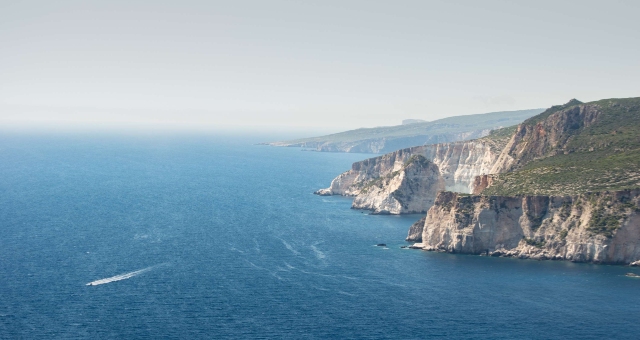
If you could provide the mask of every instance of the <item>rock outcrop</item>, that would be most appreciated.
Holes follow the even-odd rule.
[[[640,189],[611,192],[589,193],[573,196],[531,196],[511,197],[489,196],[471,196],[448,192],[440,193],[424,220],[420,247],[424,249],[460,253],[539,259],[569,260],[579,262],[627,264],[640,260]],[[418,226],[412,227],[409,237],[414,241]]]
[[[330,187],[326,189],[320,189],[314,193],[325,196],[330,195],[355,196],[359,194],[361,189],[368,183],[373,180],[387,176],[395,171],[399,171],[409,159],[413,155],[419,154],[419,151],[423,146],[409,148],[403,149],[380,156],[353,163],[352,168],[336,177],[331,183]]]
[[[416,242],[421,243],[422,241],[422,235],[424,228],[426,217],[426,215],[410,226],[407,237],[405,240],[411,242]]]
[[[472,186],[471,194],[477,195],[479,194],[485,189],[493,184],[494,179],[494,175],[481,175],[475,177]]]
[[[318,194],[355,196],[352,207],[372,210],[376,213],[396,214],[420,211],[429,207],[427,216],[411,226],[406,239],[416,243],[410,248],[464,253],[539,259],[557,259],[584,262],[640,265],[640,156],[640,98],[608,99],[584,104],[574,99],[564,105],[555,106],[513,128],[494,131],[490,136],[471,141],[428,145],[404,149],[381,156],[354,163],[352,169],[338,176],[327,189],[319,190]],[[422,167],[406,168],[407,160],[420,158]],[[437,192],[444,185],[445,191]]]
[[[486,140],[476,140],[473,141],[436,144],[402,149],[388,154],[354,163],[352,169],[340,175],[333,180],[329,188],[318,190],[315,194],[324,195],[332,195],[355,196],[353,207],[374,210],[372,205],[365,202],[392,202],[391,192],[415,193],[407,197],[409,205],[422,204],[429,204],[420,208],[386,210],[393,214],[411,211],[426,211],[435,198],[436,193],[431,190],[421,190],[425,188],[433,188],[470,193],[476,176],[487,173],[495,162],[500,153],[495,144]],[[403,171],[405,164],[413,157],[422,157],[437,167],[437,172],[427,176],[412,173],[413,181],[401,181],[399,176],[407,177]],[[378,190],[362,192],[364,188],[370,188],[374,183],[377,184]],[[410,184],[421,187],[417,190],[412,187],[403,187]]]
[[[434,202],[437,193],[445,189],[444,179],[440,174],[438,167],[421,155],[414,155],[407,160],[400,169],[371,181],[367,182],[365,186],[360,188],[358,194],[353,201],[352,208],[371,210],[373,214],[393,214],[424,213]]]
[[[514,170],[532,161],[563,153],[569,153],[577,151],[568,148],[568,142],[583,129],[595,123],[600,115],[600,107],[596,104],[590,104],[578,105],[582,104],[575,99],[551,112],[547,112],[545,116],[538,116],[530,118],[518,126],[510,141],[505,147],[489,173],[496,174]]]

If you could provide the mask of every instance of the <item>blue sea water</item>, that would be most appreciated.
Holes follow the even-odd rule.
[[[624,277],[625,272],[638,270],[617,266],[532,261],[434,253],[401,249],[409,226],[421,216],[375,216],[350,209],[350,199],[311,195],[355,161],[371,156],[360,154],[320,153],[253,145],[254,139],[207,136],[27,135],[4,134],[0,136],[0,339],[25,338],[155,339],[160,338],[340,338],[578,339],[634,339],[640,334],[640,280]],[[87,287],[88,282],[111,278],[105,283]],[[388,249],[373,245],[386,242]],[[116,276],[142,270],[127,277]]]

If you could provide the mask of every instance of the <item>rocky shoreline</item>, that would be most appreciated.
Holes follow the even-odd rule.
[[[584,104],[574,100],[566,104],[552,108],[513,129],[506,129],[477,140],[412,147],[354,163],[351,169],[335,178],[329,188],[316,191],[317,195],[338,195],[354,197],[352,208],[369,210],[374,214],[399,214],[427,212],[426,216],[411,226],[406,240],[415,243],[407,248],[502,257],[543,260],[564,260],[579,262],[640,265],[640,189],[633,189],[593,192],[568,192],[564,195],[546,194],[526,194],[489,196],[483,193],[495,191],[496,175],[513,172],[532,162],[553,156],[577,152],[569,147],[572,139],[585,129],[607,119],[602,104]],[[613,100],[606,105],[619,109],[621,105]],[[614,175],[608,173],[609,178],[624,178],[624,173]],[[624,110],[636,110],[637,106],[628,106]]]

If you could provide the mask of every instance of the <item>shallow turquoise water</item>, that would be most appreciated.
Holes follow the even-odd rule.
[[[464,256],[400,249],[408,228],[419,216],[374,216],[350,209],[350,200],[339,197],[318,197],[310,193],[329,184],[333,177],[369,155],[303,152],[297,149],[256,146],[257,139],[204,136],[135,136],[11,135],[0,135],[0,338],[441,338],[496,339],[635,338],[639,332],[640,281],[625,277],[624,273],[637,270],[623,267]],[[90,282],[149,268],[136,276],[94,286],[85,286]],[[373,246],[385,242],[389,249]]]

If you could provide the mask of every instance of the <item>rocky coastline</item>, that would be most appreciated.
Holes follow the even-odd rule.
[[[592,136],[594,131],[608,131],[603,128],[588,130],[592,126],[611,124],[611,110],[631,112],[633,118],[638,116],[639,100],[632,98],[626,101],[611,100],[584,104],[575,100],[552,108],[510,130],[505,129],[476,140],[419,146],[400,150],[354,163],[351,169],[336,177],[328,188],[315,191],[319,195],[340,195],[354,197],[352,208],[370,210],[372,214],[428,213],[410,227],[406,241],[415,243],[409,248],[446,252],[543,260],[565,260],[579,262],[640,265],[640,185],[614,190],[591,191],[577,190],[586,186],[574,185],[575,181],[561,188],[541,188],[537,182],[531,185],[533,193],[493,194],[502,190],[521,189],[522,183],[505,181],[501,176],[516,172],[529,164],[554,156],[590,152],[599,147],[623,154],[625,150],[618,147],[611,149],[612,142],[595,140],[591,147],[574,141],[583,133]],[[622,133],[621,128],[609,128],[609,134]],[[622,171],[621,175],[609,176],[615,179],[629,173]],[[553,172],[563,173],[552,167]]]
[[[567,260],[571,261],[612,264],[629,264],[640,260],[640,189],[609,192],[588,193],[572,196],[527,196],[513,197],[491,196],[471,196],[448,192],[441,192],[425,218],[413,225],[406,240],[417,242],[413,247],[433,251],[543,260]]]
[[[354,163],[351,170],[345,172],[336,177],[328,188],[319,190],[314,193],[325,196],[338,195],[354,197],[352,208],[370,210],[375,214],[383,212],[391,214],[426,212],[433,203],[438,192],[443,190],[467,192],[472,192],[476,176],[488,173],[498,157],[500,150],[495,143],[484,140],[436,144],[402,149],[391,153]]]

